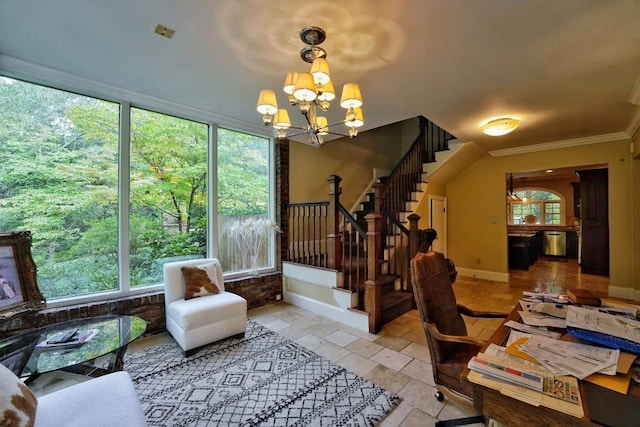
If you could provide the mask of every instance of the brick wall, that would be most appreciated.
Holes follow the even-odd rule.
[[[165,319],[164,291],[157,292],[102,301],[55,308],[50,308],[16,317],[0,323],[0,339],[24,331],[68,320],[112,314],[133,315],[143,318],[147,323],[146,335],[156,334],[166,330]],[[282,276],[280,272],[275,272],[238,280],[225,281],[225,290],[243,296],[248,302],[249,309],[275,303],[277,295],[282,295]]]

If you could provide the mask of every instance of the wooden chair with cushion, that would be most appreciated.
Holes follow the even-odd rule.
[[[466,326],[461,314],[474,317],[504,318],[508,314],[473,310],[457,304],[452,285],[456,279],[457,272],[452,261],[439,252],[431,251],[427,253],[419,252],[411,261],[411,273],[414,296],[420,315],[425,333],[430,354],[435,383],[472,398],[472,390],[469,384],[462,382],[461,375],[471,357],[477,354],[484,344],[482,340],[468,336]],[[437,426],[472,424],[485,421],[481,415],[462,419],[439,422]],[[435,395],[441,402],[444,396],[439,390]]]

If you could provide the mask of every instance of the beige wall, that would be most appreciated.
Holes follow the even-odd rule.
[[[441,196],[446,197],[446,190],[445,186],[440,184],[434,183],[428,183],[425,196],[421,200],[416,209],[415,214],[419,215],[420,219],[417,226],[421,229],[429,228],[431,224],[429,220],[430,218],[429,196]],[[440,235],[444,234],[440,230]]]
[[[290,141],[290,202],[303,202],[328,200],[329,187],[327,179],[330,175],[336,174],[342,178],[341,203],[349,210],[372,181],[374,168],[390,171],[394,168],[406,150],[404,141],[409,138],[408,133],[414,132],[414,140],[418,130],[416,121],[416,130],[401,123],[376,129],[363,133],[354,139],[344,138],[326,142],[321,148]]]
[[[633,164],[629,150],[630,140],[619,141],[517,155],[498,157],[485,156],[455,177],[446,187],[448,202],[448,246],[449,254],[459,267],[508,274],[506,223],[506,173],[513,172],[606,163],[609,170],[610,284],[612,288],[627,290],[633,295],[633,289],[640,289],[640,279],[634,272],[634,263],[640,256],[634,236],[637,231],[634,224],[640,221],[633,195],[638,193],[638,179],[637,165]]]

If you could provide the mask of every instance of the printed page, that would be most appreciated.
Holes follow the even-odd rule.
[[[543,366],[557,375],[572,375],[582,380],[589,375],[598,372],[610,375],[615,375],[617,363],[620,351],[606,348],[551,339],[533,335],[528,341],[517,348],[539,361]]]
[[[565,319],[553,317],[544,314],[526,311],[518,311],[524,323],[528,325],[535,326],[551,327],[560,328],[566,328],[566,324]]]

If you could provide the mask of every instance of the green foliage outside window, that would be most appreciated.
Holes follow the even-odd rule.
[[[3,168],[0,172],[0,231],[31,230],[33,237],[32,251],[38,270],[39,287],[47,299],[118,290],[118,221],[129,220],[130,235],[123,237],[129,241],[130,286],[148,285],[161,282],[162,261],[178,257],[203,257],[207,252],[207,186],[212,180],[207,176],[208,128],[205,124],[139,109],[131,108],[129,185],[129,218],[119,218],[119,104],[0,77],[0,156],[3,160]],[[269,140],[220,128],[217,165],[218,193],[218,215],[268,215],[269,177]]]

